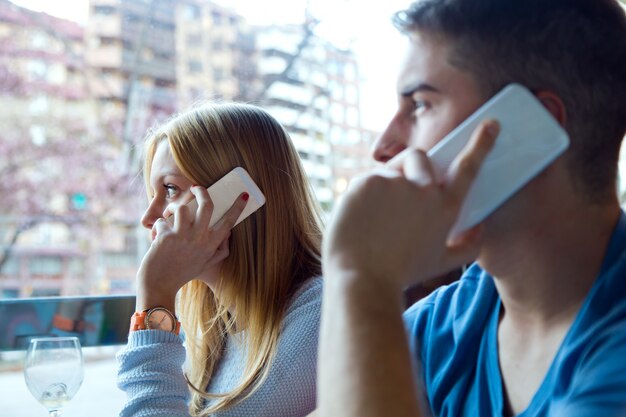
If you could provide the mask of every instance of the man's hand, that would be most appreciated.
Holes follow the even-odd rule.
[[[486,156],[492,147],[498,132],[497,122],[484,122],[475,132],[467,147],[455,160],[445,178],[436,178],[430,161],[423,151],[410,149],[403,152],[387,164],[387,171],[383,174],[372,174],[354,181],[337,208],[326,232],[323,251],[325,274],[331,276],[340,271],[348,271],[371,280],[383,281],[398,288],[439,275],[475,258],[478,253],[480,240],[477,227],[467,232],[453,242],[448,242],[448,234],[457,217],[463,201]]]
[[[391,176],[371,175],[361,180],[351,188],[337,209],[326,233],[323,250],[323,265],[325,281],[318,369],[318,415],[326,417],[415,417],[421,415],[413,365],[402,320],[402,303],[401,290],[407,283],[421,281],[440,274],[472,259],[478,252],[480,240],[475,231],[467,233],[455,242],[448,242],[448,233],[456,218],[463,200],[485,157],[493,145],[498,129],[494,122],[482,124],[475,132],[469,144],[454,162],[444,178],[435,178],[430,162],[423,152],[410,150],[389,163]]]

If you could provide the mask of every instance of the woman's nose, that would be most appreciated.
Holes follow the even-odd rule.
[[[162,217],[163,210],[158,203],[154,197],[148,207],[144,213],[141,219],[141,223],[144,227],[151,230],[153,226],[157,219]]]

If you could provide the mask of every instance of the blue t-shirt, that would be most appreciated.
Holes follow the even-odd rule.
[[[501,302],[492,277],[475,264],[454,284],[441,288],[409,309],[404,316],[409,336],[412,354],[420,360],[418,365],[433,416],[502,416],[505,404],[497,348],[497,328]],[[526,410],[518,415],[525,417],[592,417],[626,416],[626,217],[623,212],[611,238],[600,273],[560,347],[545,377]]]

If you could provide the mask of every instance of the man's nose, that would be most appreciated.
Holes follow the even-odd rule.
[[[385,163],[407,148],[409,139],[409,132],[405,132],[400,128],[395,120],[392,120],[380,137],[375,141],[372,150],[372,156],[376,161]]]

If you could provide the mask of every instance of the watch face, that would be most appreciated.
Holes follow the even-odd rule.
[[[154,330],[163,330],[171,332],[175,331],[175,324],[174,320],[170,314],[164,309],[160,308],[156,308],[151,310],[146,317],[146,328]]]

